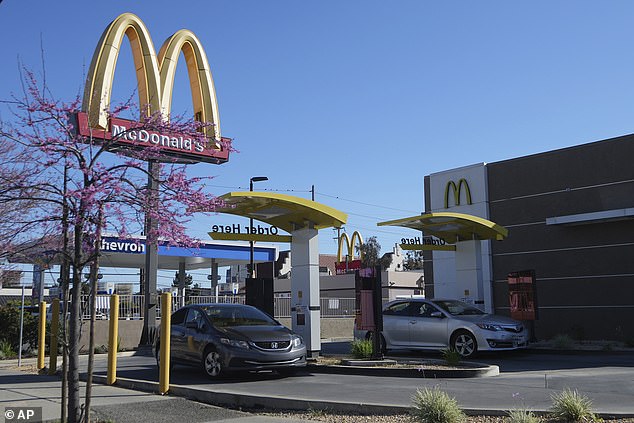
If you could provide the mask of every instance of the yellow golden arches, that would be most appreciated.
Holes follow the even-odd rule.
[[[445,194],[444,201],[445,208],[449,208],[449,193],[450,189],[453,191],[454,203],[455,206],[459,206],[461,202],[460,200],[462,187],[464,186],[465,188],[466,201],[468,205],[472,205],[472,200],[469,186],[465,178],[461,178],[457,184],[453,181],[449,181],[446,186],[445,190]]]
[[[344,242],[347,247],[348,254],[347,255],[347,260],[352,261],[354,257],[354,252],[355,240],[357,240],[359,245],[359,249],[363,244],[363,239],[358,231],[354,231],[351,238],[348,237],[347,233],[344,233],[339,237],[337,259],[339,262],[343,261],[343,250]],[[364,259],[363,258],[363,254],[360,248],[360,260]]]
[[[219,117],[215,89],[207,57],[200,42],[190,30],[180,30],[165,41],[159,52],[158,60],[160,72],[161,97],[161,108],[166,115],[170,112],[177,62],[181,51],[183,51],[187,66],[192,96],[194,115],[200,122],[214,123],[213,132],[215,139],[220,139]]]
[[[89,125],[94,128],[107,129],[112,87],[118,54],[125,35],[129,38],[136,70],[139,100],[143,117],[159,112],[168,120],[170,112],[175,69],[180,52],[183,51],[187,63],[195,115],[198,120],[214,124],[213,134],[215,139],[220,140],[219,116],[215,91],[207,58],[201,44],[194,34],[187,30],[179,30],[163,44],[158,61],[149,32],[141,20],[133,13],[124,13],[115,19],[103,33],[92,59],[84,92],[82,110],[88,114]]]
[[[160,99],[159,90],[160,78],[155,51],[148,31],[144,24],[137,16],[130,13],[125,13],[116,18],[105,30],[98,44],[92,59],[87,78],[82,106],[82,111],[88,113],[90,126],[94,128],[107,129],[108,123],[107,111],[109,110],[113,80],[120,47],[124,36],[128,37],[131,47],[136,70],[139,100],[140,106],[148,107],[145,113],[149,114],[160,111]]]

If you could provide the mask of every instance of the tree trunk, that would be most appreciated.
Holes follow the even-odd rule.
[[[90,274],[90,316],[88,364],[87,369],[87,377],[85,393],[84,423],[90,423],[90,413],[92,389],[92,376],[94,364],[95,334],[96,303],[97,285],[98,263],[96,260],[91,267]]]
[[[68,386],[68,340],[69,320],[68,322],[69,302],[69,290],[70,268],[68,259],[65,255],[62,267],[61,272],[63,302],[62,300],[62,329],[61,333],[62,355],[62,366],[61,417],[61,423],[67,423],[67,408]],[[67,246],[65,249],[65,254],[67,253]]]
[[[74,231],[74,254],[73,279],[71,297],[71,310],[69,326],[69,347],[68,386],[68,423],[79,423],[81,407],[80,402],[79,359],[79,345],[81,329],[81,277],[82,269],[78,267],[82,262],[82,224],[76,223]]]
[[[90,293],[90,320],[89,343],[89,352],[87,374],[87,378],[85,398],[84,421],[90,423],[91,408],[92,386],[94,362],[95,336],[96,302],[99,268],[99,262],[101,238],[102,218],[102,209],[99,210],[94,249],[94,255],[95,259],[90,269],[90,282],[91,286]]]
[[[60,283],[62,290],[62,329],[61,333],[62,355],[62,376],[61,399],[61,423],[67,423],[68,373],[68,306],[70,282],[69,241],[69,212],[68,203],[66,197],[67,193],[68,175],[68,164],[65,160],[64,172],[63,193],[64,194],[62,216],[63,246],[63,259],[60,274]]]

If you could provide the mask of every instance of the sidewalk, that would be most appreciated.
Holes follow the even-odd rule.
[[[303,420],[257,416],[247,413],[212,406],[184,399],[142,392],[94,383],[92,390],[92,413],[101,420],[119,423],[135,423],[141,421],[149,421],[159,423],[170,423],[181,421],[196,423],[211,422],[252,423],[299,423]],[[35,373],[25,372],[17,369],[17,364],[4,362],[0,372],[0,401],[3,413],[7,407],[42,407],[42,421],[46,422],[59,421],[61,416],[61,379],[57,376],[39,375]],[[81,382],[80,394],[84,402],[85,383]],[[24,359],[22,365],[35,363],[34,359]]]

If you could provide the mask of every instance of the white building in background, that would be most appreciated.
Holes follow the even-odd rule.
[[[383,299],[393,300],[399,295],[419,295],[424,294],[424,276],[423,269],[410,271],[404,271],[404,259],[403,250],[397,245],[390,254],[393,258],[390,266],[382,272]],[[321,254],[319,259],[320,271],[320,298],[355,298],[355,274],[336,275],[335,269],[336,255]],[[280,258],[276,264],[279,276],[274,279],[274,296],[279,297],[289,297],[291,290],[291,283],[290,272],[282,273],[287,268],[286,263],[290,263],[290,252],[280,252]]]

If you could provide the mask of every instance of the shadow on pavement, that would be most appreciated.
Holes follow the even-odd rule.
[[[202,370],[194,366],[180,365],[175,365],[172,370],[170,376],[170,383],[181,385],[208,385],[232,383],[238,382],[242,383],[267,381],[293,378],[294,376],[281,375],[276,372],[269,371],[263,372],[250,372],[230,373],[216,380],[208,377],[204,374]],[[129,362],[123,363],[119,362],[117,370],[117,377],[129,379],[153,382],[159,382],[158,370],[156,364],[144,358],[140,358],[133,363]],[[310,376],[309,371],[299,370],[296,376]],[[93,372],[98,375],[106,376],[107,372],[104,368]]]

